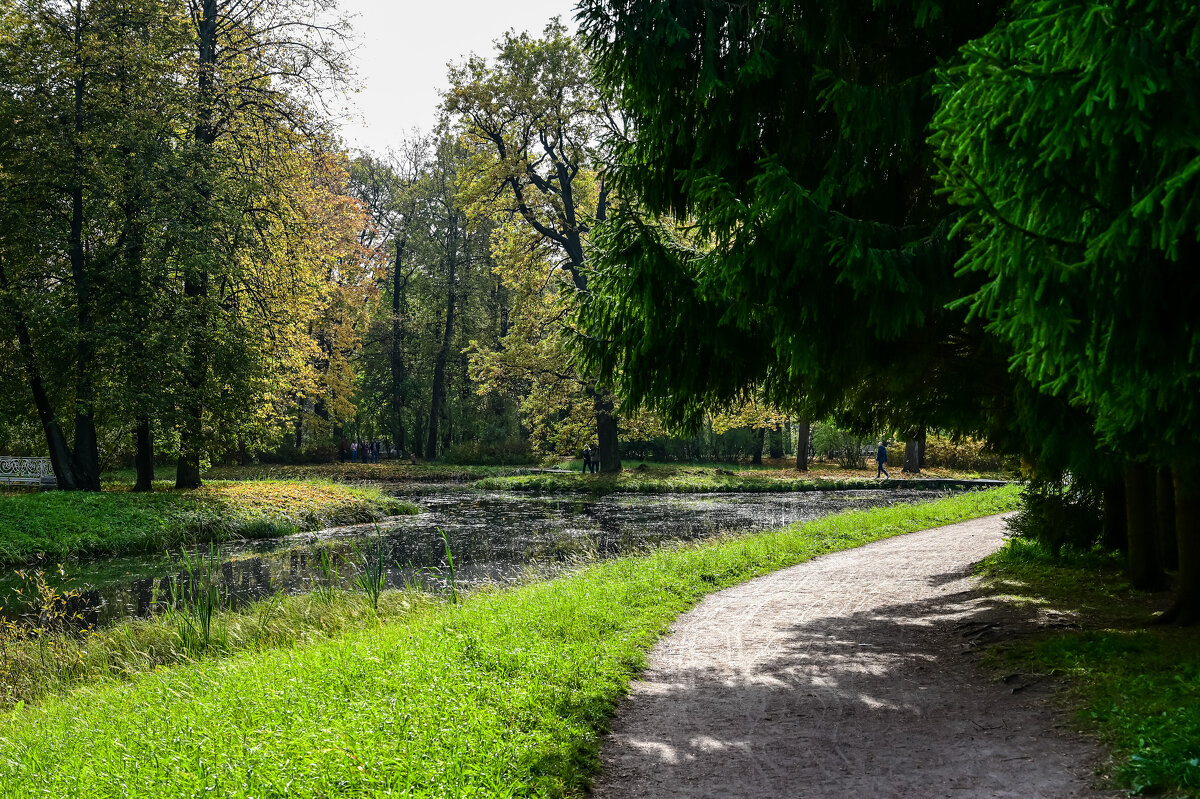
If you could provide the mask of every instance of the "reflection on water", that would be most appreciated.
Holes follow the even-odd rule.
[[[724,533],[771,528],[844,510],[935,498],[931,491],[892,490],[765,494],[554,496],[541,497],[500,493],[449,493],[416,497],[423,511],[420,515],[390,518],[378,524],[379,542],[385,548],[388,586],[444,587],[446,558],[441,532],[446,535],[454,557],[458,586],[467,587],[488,582],[509,583],[529,577],[551,576],[584,561],[650,548],[665,542],[696,539]],[[375,544],[376,526],[358,525],[271,540],[228,543],[222,547],[219,580],[221,595],[234,605],[278,592],[297,593],[309,591],[322,579],[319,564],[322,548],[333,555],[341,584],[350,586],[358,572],[359,552]],[[125,617],[146,617],[171,596],[171,579],[186,580],[182,567],[164,557],[115,558],[69,566],[73,586],[81,589],[91,623],[102,623]],[[13,611],[13,578],[0,579],[0,602]]]

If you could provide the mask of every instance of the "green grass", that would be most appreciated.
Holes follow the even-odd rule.
[[[614,707],[653,644],[677,615],[711,591],[826,553],[894,535],[1011,509],[1018,499],[1015,489],[958,495],[926,504],[849,512],[775,532],[672,547],[641,556],[604,561],[557,580],[471,595],[456,604],[427,609],[305,645],[251,652],[161,670],[120,683],[109,681],[0,716],[0,796],[108,797],[215,796],[583,796],[597,764],[598,742]]]
[[[120,487],[98,493],[86,492],[0,493],[0,563],[25,563],[41,556],[58,562],[69,557],[158,551],[196,542],[220,542],[232,539],[274,537],[327,526],[374,521],[388,515],[415,513],[417,507],[381,493],[378,488],[345,486],[326,481],[291,482],[275,481],[237,482],[210,482],[195,491],[175,491],[159,485],[153,493],[139,494]]]
[[[1048,630],[1031,637],[997,646],[986,661],[999,670],[1044,674],[1064,678],[1081,727],[1097,731],[1114,749],[1112,776],[1116,783],[1138,795],[1166,791],[1189,797],[1200,797],[1200,639],[1195,630],[1147,625],[1153,608],[1162,600],[1132,590],[1114,557],[1100,553],[1080,553],[1056,560],[1035,542],[1013,538],[1002,551],[985,560],[980,569],[988,582],[1011,601],[1074,620],[1081,630]]]
[[[361,463],[339,463],[284,465],[256,464],[245,466],[216,466],[205,472],[204,479],[223,480],[334,480],[340,482],[466,482],[483,478],[529,472],[533,467],[476,465],[461,465],[423,462],[412,464],[403,461],[386,459],[377,464]],[[132,485],[135,476],[132,470],[113,473],[112,477]],[[174,478],[174,469],[159,469],[155,477]]]

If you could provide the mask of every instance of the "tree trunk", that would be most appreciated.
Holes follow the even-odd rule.
[[[203,450],[203,399],[208,370],[207,347],[208,314],[206,306],[208,295],[208,267],[200,257],[184,269],[183,292],[185,301],[195,313],[189,341],[185,373],[187,395],[182,408],[183,419],[180,429],[180,453],[176,470],[176,489],[193,489],[202,486],[200,467]],[[199,207],[195,233],[201,241],[213,235],[207,220],[211,217],[213,190],[208,172],[211,167],[209,162],[217,137],[217,129],[214,121],[216,84],[218,0],[200,0],[201,15],[196,28],[198,53],[197,94],[198,116],[193,136],[198,148],[198,191]]]
[[[1157,526],[1161,547],[1164,568],[1171,571],[1178,569],[1178,546],[1175,521],[1175,506],[1172,470],[1166,467],[1162,467],[1157,470],[1156,495]]]
[[[1128,564],[1130,579],[1134,588],[1146,591],[1162,591],[1167,587],[1163,570],[1152,502],[1154,487],[1151,478],[1153,473],[1151,467],[1144,463],[1130,463],[1125,469],[1126,503],[1126,525],[1128,537]]]
[[[752,464],[757,465],[761,465],[763,460],[762,458],[765,446],[766,428],[759,428],[756,432],[756,447],[752,459]]]
[[[391,374],[391,394],[392,432],[399,450],[407,449],[407,433],[403,419],[404,401],[404,386],[407,379],[407,372],[404,360],[403,343],[404,336],[403,315],[407,280],[402,273],[403,256],[406,249],[406,240],[397,240],[396,245],[396,255],[393,267],[392,306],[392,323],[389,359]]]
[[[1200,469],[1190,462],[1176,464],[1172,470],[1179,569],[1178,589],[1175,601],[1159,620],[1165,623],[1174,623],[1182,626],[1200,623]]]
[[[927,427],[925,425],[921,425],[918,429],[918,470],[923,469],[926,464]]]
[[[136,448],[135,465],[137,477],[134,492],[151,492],[154,475],[153,439],[151,425],[148,417],[139,419],[135,431],[135,444]]]
[[[597,427],[598,456],[600,461],[599,470],[604,473],[619,473],[622,469],[619,453],[618,428],[617,418],[614,414],[614,402],[601,391],[597,389],[593,392]]]
[[[808,471],[808,456],[811,427],[809,420],[803,419],[797,422],[796,466],[797,471],[804,472]]]
[[[1103,540],[1105,547],[1111,550],[1126,551],[1128,543],[1128,536],[1126,528],[1125,489],[1123,480],[1116,477],[1105,484],[1103,490]]]
[[[784,456],[783,433],[781,426],[777,425],[772,429],[770,434],[769,455],[771,459],[780,459]]]
[[[912,429],[906,437],[904,463],[902,472],[908,474],[920,474],[920,436],[919,429]]]
[[[86,72],[84,68],[82,46],[82,4],[77,1],[75,12],[75,59],[77,71],[74,87],[74,133],[73,158],[74,171],[71,198],[71,214],[69,240],[69,257],[76,297],[76,377],[74,459],[78,489],[100,491],[98,443],[94,420],[95,408],[95,391],[92,379],[94,326],[91,311],[91,278],[83,241],[84,213],[84,159],[82,143],[84,132],[83,104]]]
[[[431,408],[426,449],[426,458],[437,458],[440,434],[439,425],[446,408],[446,368],[453,338],[456,301],[455,285],[457,262],[456,258],[457,236],[452,231],[447,256],[449,260],[447,273],[448,287],[447,308],[442,343],[435,360],[433,379]],[[456,229],[456,221],[451,228]]]
[[[19,351],[46,441],[49,455],[58,487],[64,490],[78,490],[83,488],[77,476],[73,456],[60,427],[41,378],[32,344],[32,339],[23,311],[14,297],[2,260],[0,260],[0,296],[4,299],[15,324]]]

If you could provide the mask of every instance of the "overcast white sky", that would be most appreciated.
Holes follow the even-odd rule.
[[[446,63],[463,59],[468,53],[492,54],[494,41],[509,29],[539,33],[552,16],[560,16],[570,29],[575,29],[573,0],[365,0],[339,0],[342,13],[358,15],[353,21],[358,47],[355,57],[361,90],[351,97],[350,117],[341,129],[348,146],[380,152],[396,144],[413,126],[428,130],[434,125],[440,90],[446,86]]]

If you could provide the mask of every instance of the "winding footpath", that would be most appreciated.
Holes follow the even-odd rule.
[[[1003,518],[995,516],[901,536],[814,560],[712,595],[678,621],[652,653],[649,667],[623,702],[602,749],[602,770],[593,792],[598,799],[678,797],[744,797],[1002,798],[1115,796],[1091,787],[1098,756],[1096,748],[1067,731],[1043,693],[988,679],[974,662],[969,635],[1005,611],[970,579],[971,566],[1002,543]]]

